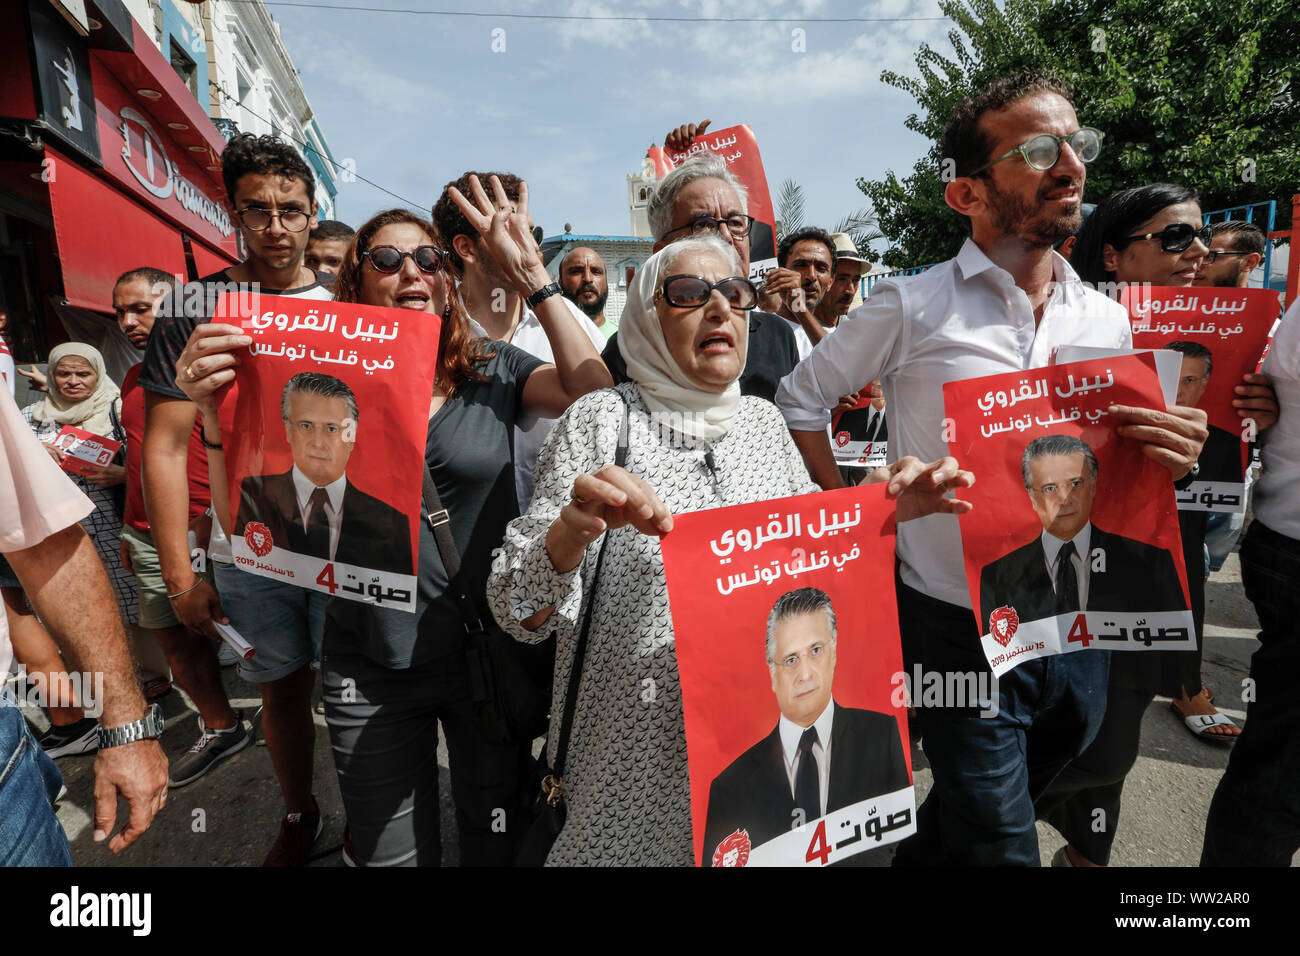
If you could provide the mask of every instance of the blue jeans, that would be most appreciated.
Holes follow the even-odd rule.
[[[1205,542],[1208,556],[1207,573],[1220,571],[1231,553],[1244,526],[1244,512],[1234,513],[1215,512],[1207,515]]]
[[[53,803],[62,785],[62,777],[53,760],[44,753],[30,731],[19,709],[0,700],[0,867],[25,866],[72,866],[72,861],[68,841],[53,811]]]
[[[304,588],[268,577],[246,572],[236,566],[214,561],[213,565],[217,589],[231,625],[256,651],[253,658],[239,663],[240,676],[251,683],[264,684],[281,679],[319,661],[325,621],[325,608],[331,598],[327,593]]]
[[[1066,765],[1086,749],[1098,732],[1106,707],[1110,653],[1093,649],[1024,662],[997,680],[998,712],[990,717],[971,707],[916,707],[917,720],[933,776],[933,787],[917,814],[917,834],[899,844],[894,865],[1035,866],[1040,864],[1034,806]],[[990,669],[980,648],[977,625],[972,611],[932,599],[899,582],[897,587],[900,624],[908,673],[918,662],[925,672],[987,674]]]
[[[1201,862],[1203,866],[1288,866],[1300,845],[1300,700],[1295,691],[1300,672],[1300,542],[1274,531],[1255,519],[1247,533],[1241,552],[1243,584],[1260,620],[1260,647],[1252,656],[1250,674],[1254,687],[1254,700],[1248,703],[1246,724],[1233,749],[1229,763],[1215,793],[1208,815]]]

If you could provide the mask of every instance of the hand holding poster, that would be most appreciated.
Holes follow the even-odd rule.
[[[1243,375],[1256,371],[1279,308],[1276,290],[1240,288],[1184,288],[1132,286],[1123,290],[1121,301],[1130,311],[1136,348],[1171,349],[1183,355],[1177,404],[1205,409],[1209,420],[1209,435],[1198,463],[1198,479],[1177,493],[1178,505],[1181,510],[1239,512],[1245,509],[1244,476],[1250,441],[1255,435],[1253,420],[1241,418],[1232,404]]]
[[[750,279],[759,282],[766,272],[776,267],[775,219],[765,172],[752,129],[745,124],[698,136],[687,151],[669,153],[664,147],[650,147],[648,154],[660,179],[691,156],[702,151],[708,151],[719,155],[747,190],[747,212],[754,220],[750,236]]]
[[[860,468],[868,471],[886,465],[888,432],[884,401],[878,383],[873,383],[861,391],[859,401],[855,407],[834,416],[831,425],[832,449],[837,465]]]
[[[902,666],[893,583],[894,503],[885,499],[885,484],[867,486],[674,516],[674,530],[661,541],[681,682],[692,800],[692,822],[697,864],[705,866],[828,865],[914,833],[914,800],[907,751],[906,712],[900,690]],[[873,574],[879,586],[866,586]]]
[[[1196,647],[1170,472],[1143,454],[1140,442],[1121,438],[1114,429],[1124,423],[1107,409],[1113,405],[1164,409],[1152,355],[1141,354],[1065,364],[948,383],[944,386],[945,409],[953,432],[949,452],[978,477],[975,485],[961,496],[976,506],[962,521],[961,531],[969,588],[983,632],[981,643],[996,677],[1027,660],[1094,647],[1113,650],[1192,650]]]
[[[233,525],[229,533],[235,562],[241,569],[348,599],[414,611],[415,565],[429,403],[435,374],[439,332],[438,317],[406,310],[262,295],[253,314],[241,315],[241,326],[255,341],[240,358],[235,381],[219,405]],[[234,310],[237,300],[229,295],[223,307]]]
[[[66,471],[86,476],[96,473],[112,463],[114,458],[121,447],[121,443],[70,425],[65,425],[51,443],[66,452],[59,465]]]

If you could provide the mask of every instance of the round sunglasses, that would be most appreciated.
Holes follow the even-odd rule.
[[[750,310],[757,304],[757,289],[747,278],[735,276],[722,279],[715,283],[711,283],[702,277],[685,274],[669,276],[664,280],[661,291],[663,298],[672,306],[679,308],[693,308],[705,305],[711,297],[714,289],[720,290],[732,309]]]
[[[1159,239],[1161,248],[1164,252],[1180,253],[1188,249],[1194,240],[1198,240],[1208,249],[1213,235],[1213,228],[1208,225],[1197,228],[1187,223],[1172,223],[1159,232],[1124,237],[1125,242],[1144,240]]]
[[[435,273],[443,269],[445,261],[444,251],[432,245],[421,245],[412,252],[404,252],[391,245],[380,245],[361,253],[361,257],[369,259],[371,265],[376,271],[386,274],[395,274],[402,268],[405,258],[410,257],[418,269],[425,273]]]

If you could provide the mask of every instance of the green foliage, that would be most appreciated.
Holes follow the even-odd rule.
[[[798,231],[804,225],[804,197],[802,187],[794,180],[786,179],[780,185],[775,207],[777,242],[779,243],[785,234]]]
[[[953,256],[969,232],[965,221],[944,204],[937,142],[949,114],[962,98],[994,76],[1024,68],[1053,70],[1073,86],[1079,123],[1099,128],[1106,134],[1101,155],[1088,168],[1085,200],[1096,203],[1118,189],[1164,180],[1196,187],[1204,210],[1276,199],[1280,208],[1276,228],[1286,228],[1293,193],[1300,190],[1300,7],[1294,0],[1006,0],[1001,8],[994,0],[940,0],[940,7],[956,26],[949,34],[955,56],[946,59],[924,44],[916,55],[918,77],[883,72],[882,81],[911,94],[919,107],[905,125],[936,143],[903,179],[890,170],[881,181],[857,180],[878,214],[880,231],[895,245],[883,258],[895,268],[939,261]]]

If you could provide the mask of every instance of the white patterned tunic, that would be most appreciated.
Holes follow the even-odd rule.
[[[564,775],[568,818],[549,855],[548,865],[692,865],[689,785],[679,677],[659,541],[628,526],[610,533],[599,583]],[[538,458],[535,494],[527,514],[511,522],[488,584],[488,598],[499,624],[519,640],[541,640],[555,631],[558,639],[552,713],[552,730],[557,733],[584,599],[594,573],[599,539],[588,547],[583,562],[571,573],[556,572],[545,552],[546,531],[569,499],[575,477],[614,462],[625,400],[631,409],[629,471],[652,486],[673,514],[789,496],[817,491],[775,405],[755,397],[744,397],[729,433],[713,444],[666,429],[655,431],[635,384],[590,393],[576,401],[552,431]],[[552,604],[557,611],[536,633],[525,632],[517,622]]]

